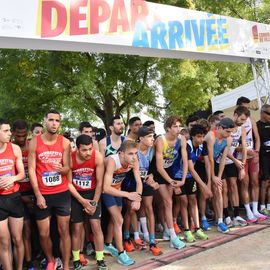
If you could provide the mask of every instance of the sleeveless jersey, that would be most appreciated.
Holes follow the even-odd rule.
[[[117,153],[119,149],[117,149],[113,148],[111,140],[111,137],[109,136],[107,136],[106,139],[105,157],[112,155],[118,154]],[[121,141],[122,143],[125,139],[125,137],[123,136],[121,136]]]
[[[52,145],[48,145],[44,143],[41,137],[42,135],[36,137],[37,142],[36,147],[36,171],[38,184],[41,194],[55,194],[67,191],[68,189],[68,184],[66,176],[61,174],[53,169],[53,165],[55,162],[63,164],[63,136],[59,135],[58,134],[56,143]]]
[[[20,186],[20,192],[27,192],[32,190],[32,187],[29,179],[28,168],[28,150],[22,150],[22,156],[25,173],[25,179],[19,182]],[[28,140],[26,143],[28,144]]]
[[[115,171],[113,172],[112,187],[116,188],[117,189],[121,189],[121,185],[125,178],[127,173],[131,170],[128,166],[128,168],[123,168],[121,164],[120,159],[118,154],[114,154],[116,155],[111,155],[111,158],[114,160],[115,164]]]
[[[167,141],[165,135],[162,136],[163,144],[163,165],[164,169],[167,169],[171,167],[176,159],[178,158],[179,153],[179,149],[181,145],[181,139],[179,138],[178,137],[176,143],[174,147],[171,147],[169,146]]]
[[[260,145],[260,154],[263,155],[267,155],[267,157],[270,153],[270,122],[263,122],[259,120],[258,122],[257,120],[257,126],[261,144]]]
[[[7,176],[15,176],[16,174],[15,163],[16,165],[16,157],[13,150],[12,143],[10,142],[8,143],[7,143],[5,151],[2,153],[0,153],[0,177]],[[18,182],[14,182],[9,188],[3,189],[0,188],[0,196],[3,195],[8,195],[16,192],[19,191],[19,184]]]
[[[76,159],[76,152],[73,152],[71,158],[72,156],[72,181],[75,188],[79,191],[83,191],[92,190],[96,188],[96,166],[95,159],[96,151],[97,150],[93,149],[92,154],[89,160],[86,161],[79,165]]]

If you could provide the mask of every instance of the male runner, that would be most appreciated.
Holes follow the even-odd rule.
[[[268,104],[264,104],[261,109],[260,119],[257,123],[258,130],[260,138],[261,145],[260,148],[260,165],[262,174],[261,181],[260,201],[261,200],[260,212],[265,215],[270,216],[270,195],[269,191],[270,169],[270,105]],[[267,208],[266,205],[266,197],[267,191],[268,189]]]
[[[38,123],[36,123],[36,122],[32,124],[31,129],[32,137],[38,136],[38,135],[42,134],[43,128],[42,124]]]
[[[94,236],[95,250],[96,254],[97,266],[99,270],[104,270],[108,269],[104,261],[103,249],[104,247],[104,240],[100,222],[101,212],[101,208],[99,200],[102,190],[104,171],[104,164],[102,155],[97,150],[93,149],[93,142],[91,137],[87,135],[80,135],[76,141],[77,150],[73,153],[70,165],[71,169],[70,173],[68,174],[69,188],[72,195],[71,208],[71,222],[73,223],[72,236],[72,244],[73,264],[75,270],[82,268],[80,261],[81,233],[83,226],[83,221],[89,222]]]
[[[10,251],[10,239],[12,236],[13,244],[13,248],[16,270],[23,270],[24,248],[22,233],[23,229],[23,221],[24,211],[23,206],[19,192],[19,181],[23,180],[25,176],[24,168],[22,160],[22,155],[20,147],[10,142],[11,137],[10,124],[5,120],[0,118],[0,260],[4,269],[9,270],[13,270],[12,261],[12,255]]]
[[[64,266],[64,270],[69,269],[69,261],[71,249],[71,244],[69,232],[69,227],[71,204],[71,199],[66,176],[69,171],[70,145],[70,141],[57,133],[60,127],[60,113],[54,110],[51,110],[46,113],[44,118],[45,132],[41,135],[35,137],[30,141],[29,148],[28,164],[30,180],[36,199],[35,214],[39,231],[40,243],[44,253],[47,258],[47,270],[55,269],[56,265],[56,261],[52,253],[52,241],[50,235],[50,221],[52,213],[56,215],[60,240],[60,247]]]
[[[129,140],[122,143],[118,154],[112,155],[109,157],[106,163],[106,169],[104,179],[104,193],[102,196],[103,202],[107,208],[110,214],[111,220],[113,227],[113,235],[117,251],[112,253],[113,256],[118,256],[118,263],[122,264],[127,266],[135,263],[135,261],[129,257],[126,253],[123,248],[122,237],[122,230],[123,218],[121,213],[122,207],[122,198],[126,198],[132,201],[132,210],[139,210],[142,192],[142,184],[140,176],[139,167],[137,156],[137,144],[134,142]],[[136,192],[130,192],[121,191],[121,185],[128,171],[133,170],[134,175],[136,182]],[[111,246],[112,238],[109,240],[107,235],[105,245],[107,248]]]
[[[129,131],[127,137],[126,135],[126,139],[136,141],[138,140],[138,131],[139,129],[142,125],[141,119],[139,117],[135,116],[135,117],[130,118],[128,122],[129,126]]]
[[[79,126],[79,130],[80,134],[83,134],[88,135],[92,138],[93,142],[93,146],[95,150],[99,151],[99,145],[97,141],[92,137],[94,137],[94,133],[92,125],[88,122],[86,121],[82,121],[84,122],[81,122]]]
[[[24,218],[23,233],[23,237],[25,252],[25,260],[26,266],[28,270],[32,270],[34,269],[32,261],[31,233],[32,229],[31,222],[31,216],[33,213],[34,200],[34,196],[28,174],[28,143],[27,139],[28,131],[28,127],[27,123],[23,120],[17,120],[13,123],[12,130],[13,136],[15,144],[19,146],[22,152],[22,157],[24,166],[25,174],[25,178],[20,183],[20,188],[21,198],[23,202],[24,206]]]

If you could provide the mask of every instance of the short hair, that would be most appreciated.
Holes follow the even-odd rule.
[[[241,105],[235,108],[237,109],[234,110],[234,114],[238,114],[236,115],[241,116],[243,113],[246,117],[250,117],[250,113],[249,109],[244,106]]]
[[[122,118],[118,115],[114,115],[116,116],[111,117],[108,123],[110,125],[108,126],[113,126],[114,124],[114,120],[119,120]]]
[[[200,119],[197,115],[191,115],[187,118],[186,122],[186,126],[188,126],[189,123],[197,121]]]
[[[220,121],[220,120],[218,116],[213,114],[214,115],[210,115],[208,118],[208,122],[209,120],[210,125],[214,123],[216,121]]]
[[[31,126],[31,132],[33,132],[36,127],[40,127],[43,128],[43,125],[37,122],[34,122]]]
[[[244,103],[250,103],[251,101],[249,98],[242,96],[241,97],[237,99],[236,105],[242,105]]]
[[[96,132],[96,139],[98,142],[104,138],[105,138],[107,134],[106,135],[106,130],[102,128],[98,128]]]
[[[130,140],[127,140],[123,142],[120,147],[118,151],[119,152],[124,152],[128,150],[128,149],[137,148],[138,148],[138,143],[134,141]]]
[[[167,118],[164,124],[164,128],[166,132],[167,130],[167,129],[172,127],[176,122],[180,122],[181,124],[181,118],[178,116],[171,116]]]
[[[128,122],[129,127],[130,126],[133,125],[136,121],[140,121],[142,120],[138,117],[137,116],[130,118]]]
[[[0,118],[0,126],[4,125],[5,124],[9,124],[8,120],[6,119]]]
[[[79,135],[76,140],[76,145],[79,150],[80,146],[81,145],[89,145],[93,143],[93,142],[92,138],[88,135],[82,134],[83,135]]]
[[[154,121],[150,120],[146,121],[143,123],[143,126],[147,126],[148,127],[155,124]]]
[[[93,128],[91,124],[87,121],[84,121],[80,123],[79,127],[79,131],[82,132],[84,128]]]
[[[45,116],[46,119],[48,116],[48,114],[58,114],[60,117],[60,114],[57,110],[53,109],[51,109],[47,111],[44,116]]]
[[[208,131],[209,131],[211,127],[210,124],[206,119],[202,118],[198,120],[197,123],[197,124],[202,126]]]
[[[15,131],[16,129],[23,130],[25,129],[28,130],[28,124],[26,123],[27,122],[21,119],[17,119],[19,120],[14,121],[12,126],[12,130]]]
[[[193,126],[190,131],[190,136],[193,137],[199,134],[204,135],[208,132],[207,131],[202,125],[197,124],[193,125]]]
[[[216,116],[217,116],[222,113],[224,113],[224,111],[220,110],[216,111],[212,114]]]
[[[270,104],[264,104],[263,106],[262,104],[261,113],[266,111],[266,110],[270,108]]]

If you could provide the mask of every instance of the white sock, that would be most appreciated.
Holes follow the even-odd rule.
[[[141,224],[139,220],[137,224],[138,224],[138,230],[139,234],[142,234],[141,228]]]
[[[174,228],[170,228],[172,229],[169,229],[169,233],[170,237],[171,240],[175,238],[176,237],[178,236],[176,234]]]
[[[166,223],[164,223],[164,232],[165,230],[167,234],[170,235],[169,229]]]
[[[254,217],[254,216],[250,208],[250,204],[248,203],[249,204],[244,204],[246,211],[246,212],[248,219],[253,219]]]
[[[146,217],[141,217],[140,220],[140,222],[142,229],[143,234],[149,234],[147,225],[147,221]]]
[[[267,210],[270,210],[270,204],[267,204]]]
[[[134,240],[136,240],[140,239],[139,234],[139,232],[134,232]]]
[[[162,225],[159,223],[157,226],[160,232],[163,232],[164,229]]]
[[[223,218],[218,218],[218,224],[223,223]]]
[[[201,220],[207,220],[206,216],[204,216],[206,215],[202,216]]]
[[[264,210],[265,208],[265,204],[261,204],[260,206],[260,210]],[[267,206],[268,208],[268,203]],[[269,206],[270,206],[270,205],[269,204]]]
[[[253,201],[252,204],[252,209],[254,214],[258,214],[258,202]]]

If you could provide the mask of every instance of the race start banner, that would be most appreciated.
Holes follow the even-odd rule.
[[[251,58],[270,59],[270,25],[192,10],[152,3],[141,0],[13,0],[7,1],[1,0],[0,19],[0,48],[14,48],[80,51],[131,54],[149,56],[179,58],[189,58],[244,62],[249,62]]]

